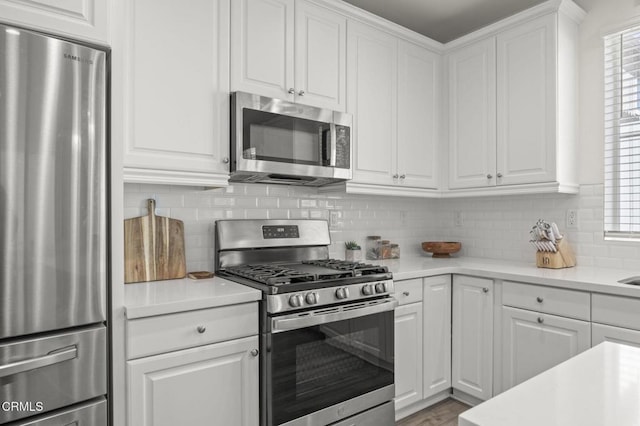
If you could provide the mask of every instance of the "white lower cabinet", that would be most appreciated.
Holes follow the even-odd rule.
[[[189,349],[134,360],[127,362],[129,394],[129,425],[146,426],[203,425],[210,424],[247,426],[258,424],[259,395],[258,384],[258,336],[245,338]]]
[[[592,347],[604,341],[609,341],[628,344],[636,346],[640,346],[640,299],[636,298],[599,294],[592,294]]]
[[[602,324],[594,323],[592,324],[591,345],[593,346],[606,341],[625,344],[640,347],[640,331],[618,327],[610,326]]]
[[[502,307],[503,315],[502,319],[503,329],[503,351],[502,355],[503,373],[503,390],[508,389],[568,359],[591,347],[591,322],[578,320],[505,306]]]
[[[423,321],[422,302],[399,306],[395,311],[395,393],[395,406],[396,410],[403,408],[423,399],[422,366],[422,357],[423,347],[422,343]]]
[[[452,345],[452,384],[453,388],[481,400],[489,399],[492,395],[493,387],[493,280],[489,279],[464,276],[454,276],[453,281]]]
[[[423,397],[428,398],[451,387],[451,275],[444,275],[423,279],[423,361]]]

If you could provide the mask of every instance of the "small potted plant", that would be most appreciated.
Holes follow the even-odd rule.
[[[355,262],[361,260],[361,248],[359,244],[354,241],[345,242],[345,260]]]

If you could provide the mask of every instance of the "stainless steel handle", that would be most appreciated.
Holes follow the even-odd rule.
[[[315,311],[299,313],[294,314],[272,319],[272,332],[275,333],[303,328],[326,323],[344,320],[383,312],[392,311],[399,303],[394,299],[385,299],[372,302],[368,302],[368,305],[360,308],[353,308],[364,303],[361,302],[338,307],[333,310],[325,308]]]
[[[538,317],[537,320],[538,323],[542,324],[544,322],[544,318],[540,317]]]
[[[228,164],[230,161],[229,157],[224,157],[222,161],[223,163]]]
[[[486,177],[488,179],[492,179],[493,177],[493,175],[491,174],[487,174]]]
[[[406,291],[405,291],[402,293],[403,295],[408,297],[410,294],[410,292]]]
[[[298,96],[303,96],[305,95],[305,91],[303,90],[301,90],[298,92]]]
[[[259,355],[259,351],[258,349],[254,349],[250,351],[250,354],[254,357],[258,356]]]
[[[201,334],[202,334],[206,331],[206,327],[201,325],[197,327],[197,332]]]
[[[481,290],[485,293],[488,293],[489,292],[489,288],[485,287]]]
[[[295,89],[293,88],[289,88],[288,93],[291,94],[295,94]]]
[[[542,303],[544,299],[541,297],[537,297],[536,299],[538,303]]]
[[[77,358],[78,350],[76,345],[65,349],[50,352],[47,355],[0,366],[0,378],[22,373],[39,368],[63,362],[69,360]]]
[[[406,177],[405,173],[404,175],[403,173],[401,176],[400,174],[400,179],[405,179]]]
[[[502,178],[503,177],[502,173],[497,173],[497,178]]]

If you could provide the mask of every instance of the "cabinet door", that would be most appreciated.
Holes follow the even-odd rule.
[[[294,0],[233,0],[231,12],[231,90],[247,92],[282,99],[294,100],[294,96],[288,92],[294,88]]]
[[[395,343],[394,354],[395,376],[395,410],[399,409],[421,400],[423,396],[422,375],[422,355],[423,311],[422,302],[399,306],[395,311]]]
[[[258,348],[258,337],[246,338],[144,358],[127,362],[129,391],[128,402],[128,425],[144,426],[205,425],[209,424],[253,426],[258,426],[258,357],[252,355],[251,351]]]
[[[114,100],[115,120],[123,122],[125,146],[124,165],[124,181],[216,186],[226,185],[228,176],[228,123],[229,107],[228,74],[229,0],[194,0],[186,7],[177,1],[137,0],[125,3],[126,23],[121,49],[114,49]],[[124,87],[124,93],[118,92],[117,87]],[[166,52],[171,52],[169,61]]]
[[[398,46],[398,102],[397,171],[400,176],[399,183],[406,186],[438,189],[438,146],[439,142],[440,74],[440,55],[421,47],[401,40]]]
[[[498,34],[497,42],[497,171],[502,177],[498,179],[498,184],[518,184],[555,181],[556,177],[555,123],[556,111],[556,15],[547,15]]]
[[[490,38],[458,49],[448,55],[449,91],[449,189],[494,186],[496,181],[496,101],[495,38]]]
[[[354,115],[353,129],[354,143],[353,182],[388,185],[394,183],[393,175],[396,171],[396,150],[397,122],[396,118],[397,70],[397,40],[390,35],[374,28],[349,20],[348,44],[347,49],[348,54],[347,73],[347,110]]]
[[[346,111],[346,18],[340,14],[304,1],[297,1],[295,12],[295,80],[296,102],[334,110]]]
[[[592,323],[592,331],[591,346],[595,346],[600,343],[606,341],[625,344],[640,347],[640,331],[617,327],[610,326],[596,323]]]
[[[503,338],[503,390],[506,390],[566,360],[589,348],[591,341],[591,326],[589,322],[503,306],[502,310]]]
[[[423,345],[424,357],[423,370],[424,374],[423,387],[423,398],[427,398],[451,387],[451,275],[424,278],[424,291],[423,304],[424,322]]]
[[[38,29],[61,35],[88,41],[92,41],[104,44],[108,44],[108,25],[109,3],[114,0],[82,0],[50,1],[42,0],[37,1],[31,0],[0,0],[0,15],[4,23],[10,23]]]
[[[483,400],[489,399],[492,395],[493,359],[493,281],[489,279],[478,278],[463,276],[454,276],[453,285],[452,342],[452,385],[456,389]]]

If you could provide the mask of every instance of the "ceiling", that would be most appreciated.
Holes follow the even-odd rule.
[[[406,27],[440,42],[445,43],[466,34],[543,2],[546,0],[392,0],[342,0],[344,1]],[[576,0],[575,2],[587,11],[595,0]]]

